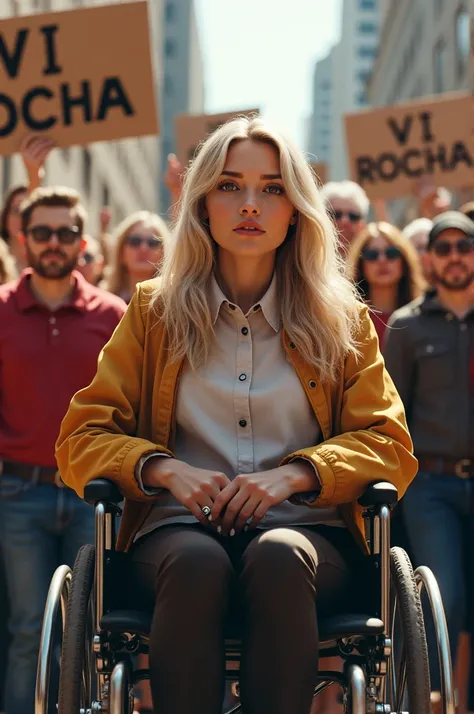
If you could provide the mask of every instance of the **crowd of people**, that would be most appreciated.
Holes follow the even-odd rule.
[[[139,349],[140,297],[156,306],[156,298],[138,286],[161,273],[168,292],[162,309],[174,336],[173,349],[183,356],[184,342],[191,334],[197,345],[180,377],[188,398],[177,402],[181,455],[199,451],[198,466],[224,472],[230,463],[199,443],[215,430],[215,441],[225,442],[235,413],[226,408],[226,369],[240,371],[232,409],[239,408],[238,465],[247,460],[250,440],[266,445],[254,459],[262,470],[273,468],[265,451],[281,436],[281,460],[301,438],[283,418],[280,426],[271,418],[273,434],[250,411],[248,389],[257,382],[260,403],[254,398],[252,410],[271,415],[271,399],[293,401],[293,417],[310,431],[320,430],[288,362],[293,352],[302,352],[309,375],[317,368],[331,377],[337,348],[354,356],[358,350],[343,319],[329,323],[330,308],[348,317],[353,285],[359,302],[365,303],[387,368],[404,408],[420,469],[393,515],[393,541],[407,548],[415,565],[428,565],[437,576],[445,605],[454,663],[460,632],[474,633],[474,492],[474,201],[455,208],[456,198],[444,189],[425,185],[419,190],[419,216],[405,227],[392,223],[387,205],[370,201],[363,188],[348,180],[309,187],[304,182],[310,166],[298,167],[292,193],[282,183],[281,152],[291,151],[252,119],[217,133],[214,146],[203,147],[182,185],[183,168],[172,155],[165,179],[172,195],[173,214],[168,221],[149,211],[137,211],[110,231],[111,213],[104,207],[99,236],[88,235],[82,197],[67,187],[41,186],[43,165],[54,145],[33,137],[21,147],[29,183],[13,187],[4,198],[0,219],[0,653],[1,710],[9,714],[32,714],[39,640],[46,594],[54,569],[63,562],[72,566],[79,546],[93,540],[93,512],[70,487],[102,464],[111,469],[120,442],[94,447],[93,435],[133,430],[137,413],[153,415],[154,401],[142,403],[133,371]],[[237,232],[263,237],[266,231],[258,227],[260,202],[280,202],[273,221],[283,224],[282,240],[273,247],[264,290],[240,304],[237,276],[243,286],[247,281],[221,227],[227,206],[237,206],[243,222]],[[371,410],[384,424],[379,437],[398,444],[398,452],[383,451],[381,461],[405,472],[400,484],[403,491],[415,473],[392,387],[369,365],[359,387],[357,409]],[[190,511],[199,522],[202,503],[185,502],[170,488],[177,501],[149,514],[142,527],[138,558],[158,568],[170,552],[155,528],[159,518],[182,524]],[[318,253],[311,245],[298,249],[304,231],[324,244],[327,294],[317,293],[328,317],[314,337],[298,311],[297,285],[303,301],[318,273]],[[124,489],[128,498],[163,487],[167,462],[145,443],[142,448],[134,489]],[[312,467],[324,485],[324,463],[299,452],[294,463],[295,491],[302,501],[320,488]],[[238,181],[251,185],[257,161],[273,179],[251,202]],[[275,260],[285,264],[282,274],[296,294],[281,307],[272,276]],[[312,544],[341,520],[330,498]],[[316,711],[339,711],[340,705],[334,686],[315,703]],[[226,166],[216,192],[212,163],[225,144]],[[171,702],[176,692],[156,669],[154,690]],[[431,675],[433,712],[440,712],[440,678],[434,666]],[[303,517],[282,507],[274,523],[306,523]],[[261,682],[266,681],[265,659],[256,645],[253,662]],[[288,358],[281,354],[280,320],[291,339]],[[199,334],[210,321],[219,352]],[[256,569],[258,548],[250,544],[245,569]],[[207,306],[202,286],[215,271],[216,277]],[[376,401],[365,378],[386,385]],[[268,590],[256,582],[252,597],[269,598]],[[113,357],[123,351],[123,372],[115,371]],[[240,342],[249,332],[253,335],[253,354]],[[338,534],[337,549],[346,553],[353,548]],[[145,358],[162,365],[163,353],[151,351]],[[73,396],[92,382],[90,389],[68,409]],[[208,541],[199,557],[215,557]],[[110,339],[96,379],[97,358]],[[199,361],[208,351],[210,360],[204,373]],[[360,351],[367,360],[367,327]],[[168,631],[167,652],[173,652],[173,631]],[[59,469],[54,447],[67,412],[58,444]],[[192,281],[192,271],[201,270],[200,283]],[[136,434],[153,442],[145,427]],[[328,564],[340,569],[338,553]],[[430,650],[436,651],[432,632],[428,632]],[[194,230],[196,246],[185,242]],[[287,681],[287,696],[298,697]],[[204,683],[209,673],[195,669]],[[144,694],[142,711],[152,706]],[[255,434],[244,434],[253,421]],[[250,510],[239,526],[255,515]],[[231,331],[237,318],[239,336]],[[474,711],[474,690],[468,706]],[[116,404],[116,415],[105,405]],[[260,703],[269,695],[262,689]],[[328,301],[334,288],[334,306]]]

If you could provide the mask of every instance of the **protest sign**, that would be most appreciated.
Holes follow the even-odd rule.
[[[0,154],[6,155],[17,152],[25,135],[31,132],[47,134],[61,147],[132,136],[149,135],[158,133],[157,111],[150,50],[147,2],[130,2],[68,11],[11,18],[0,22]]]
[[[434,184],[454,188],[472,185],[474,172],[474,132],[473,99],[470,94],[454,93],[432,98],[365,111],[345,117],[346,134],[351,178],[364,188],[371,199],[390,199],[412,194],[417,181],[423,176],[431,176]]]
[[[248,109],[246,110],[207,115],[200,115],[180,114],[175,117],[175,131],[177,154],[179,160],[185,166],[194,157],[196,149],[203,140],[220,126],[233,118],[244,115],[247,116],[259,114],[259,109]]]
[[[324,185],[328,180],[328,167],[327,163],[323,162],[317,162],[310,164],[314,174],[318,177],[320,185]]]

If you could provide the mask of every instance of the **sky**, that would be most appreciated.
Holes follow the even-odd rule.
[[[306,123],[311,111],[313,70],[316,61],[324,57],[338,39],[340,31],[342,0],[219,0],[195,0],[200,40],[204,63],[205,87],[205,112],[210,113],[259,108],[263,116],[291,136],[304,150],[306,137]]]

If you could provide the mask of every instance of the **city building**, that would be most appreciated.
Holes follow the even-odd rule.
[[[198,32],[194,0],[164,0],[163,19],[163,70],[164,74],[162,98],[160,106],[161,116],[161,140],[162,144],[161,163],[161,178],[166,170],[168,154],[175,153],[174,117],[178,114],[185,113],[200,114],[204,112],[204,81],[203,64]],[[159,185],[161,207],[164,212],[169,205],[169,194],[161,179]]]
[[[474,21],[474,0],[398,0],[390,3],[382,30],[379,51],[368,86],[368,92],[371,105],[376,106],[390,105],[401,101],[455,91],[469,90],[472,80],[470,76],[470,23]],[[407,198],[392,202],[391,212],[394,219],[400,224],[417,216],[418,206],[416,200]],[[471,198],[472,187],[467,187],[465,191],[460,191],[454,198],[455,205]]]
[[[383,16],[386,11],[388,0],[344,0],[342,10],[341,36],[340,40],[327,56],[315,65],[312,114],[309,124],[308,151],[317,155],[319,160],[328,162],[330,180],[340,180],[347,177],[347,167],[346,148],[343,117],[347,114],[368,106],[367,85],[377,53],[381,25]]]
[[[468,90],[470,83],[469,73],[470,51],[470,16],[474,13],[472,0],[398,0],[390,5],[383,28],[379,50],[368,89],[371,105],[376,106],[388,105],[399,101],[458,90]]]
[[[307,150],[308,157],[311,162],[323,162],[329,165],[330,161],[333,142],[332,132],[333,128],[333,111],[332,107],[333,91],[333,50],[331,50],[326,57],[316,63],[313,78],[313,89],[312,98],[313,111],[308,123]]]
[[[89,215],[88,229],[92,234],[98,230],[100,209],[106,205],[112,207],[112,223],[116,224],[127,215],[140,209],[159,210],[160,206],[157,187],[160,174],[160,137],[149,137],[124,139],[120,141],[102,142],[53,151],[46,163],[45,183],[67,185],[76,189],[81,193]],[[10,16],[69,9],[110,3],[112,0],[3,0],[0,4],[0,17],[5,18]],[[162,22],[163,0],[149,0],[150,34],[152,46],[152,60],[154,64],[157,97],[161,95],[163,63],[161,59],[163,52]],[[25,175],[20,156],[15,155],[10,157],[0,157],[0,196],[10,187],[25,182]]]

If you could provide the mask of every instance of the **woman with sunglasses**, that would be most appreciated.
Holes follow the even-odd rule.
[[[122,298],[128,303],[133,295],[137,283],[150,279],[160,270],[164,255],[164,246],[170,234],[166,224],[158,215],[145,211],[140,211],[129,216],[117,227],[112,237],[115,253],[114,263],[106,285],[106,289]]]
[[[57,442],[57,462],[64,481],[81,495],[90,479],[104,476],[116,481],[126,499],[117,548],[128,550],[136,571],[128,596],[154,611],[150,643],[150,673],[154,710],[179,714],[221,714],[224,686],[224,637],[230,618],[244,638],[239,688],[245,713],[309,714],[318,665],[318,631],[316,609],[332,612],[343,606],[366,549],[360,495],[373,480],[390,480],[403,493],[416,472],[402,406],[385,369],[369,314],[344,274],[336,235],[303,152],[259,119],[240,118],[223,125],[207,139],[186,174],[176,227],[167,249],[160,279],[139,284],[123,319],[101,356],[94,381],[74,397]]]
[[[425,286],[419,259],[414,248],[395,226],[385,222],[369,223],[353,244],[349,252],[347,262],[350,277],[354,280],[362,297],[369,305],[372,317],[381,345],[388,320],[393,312],[422,294]]]

